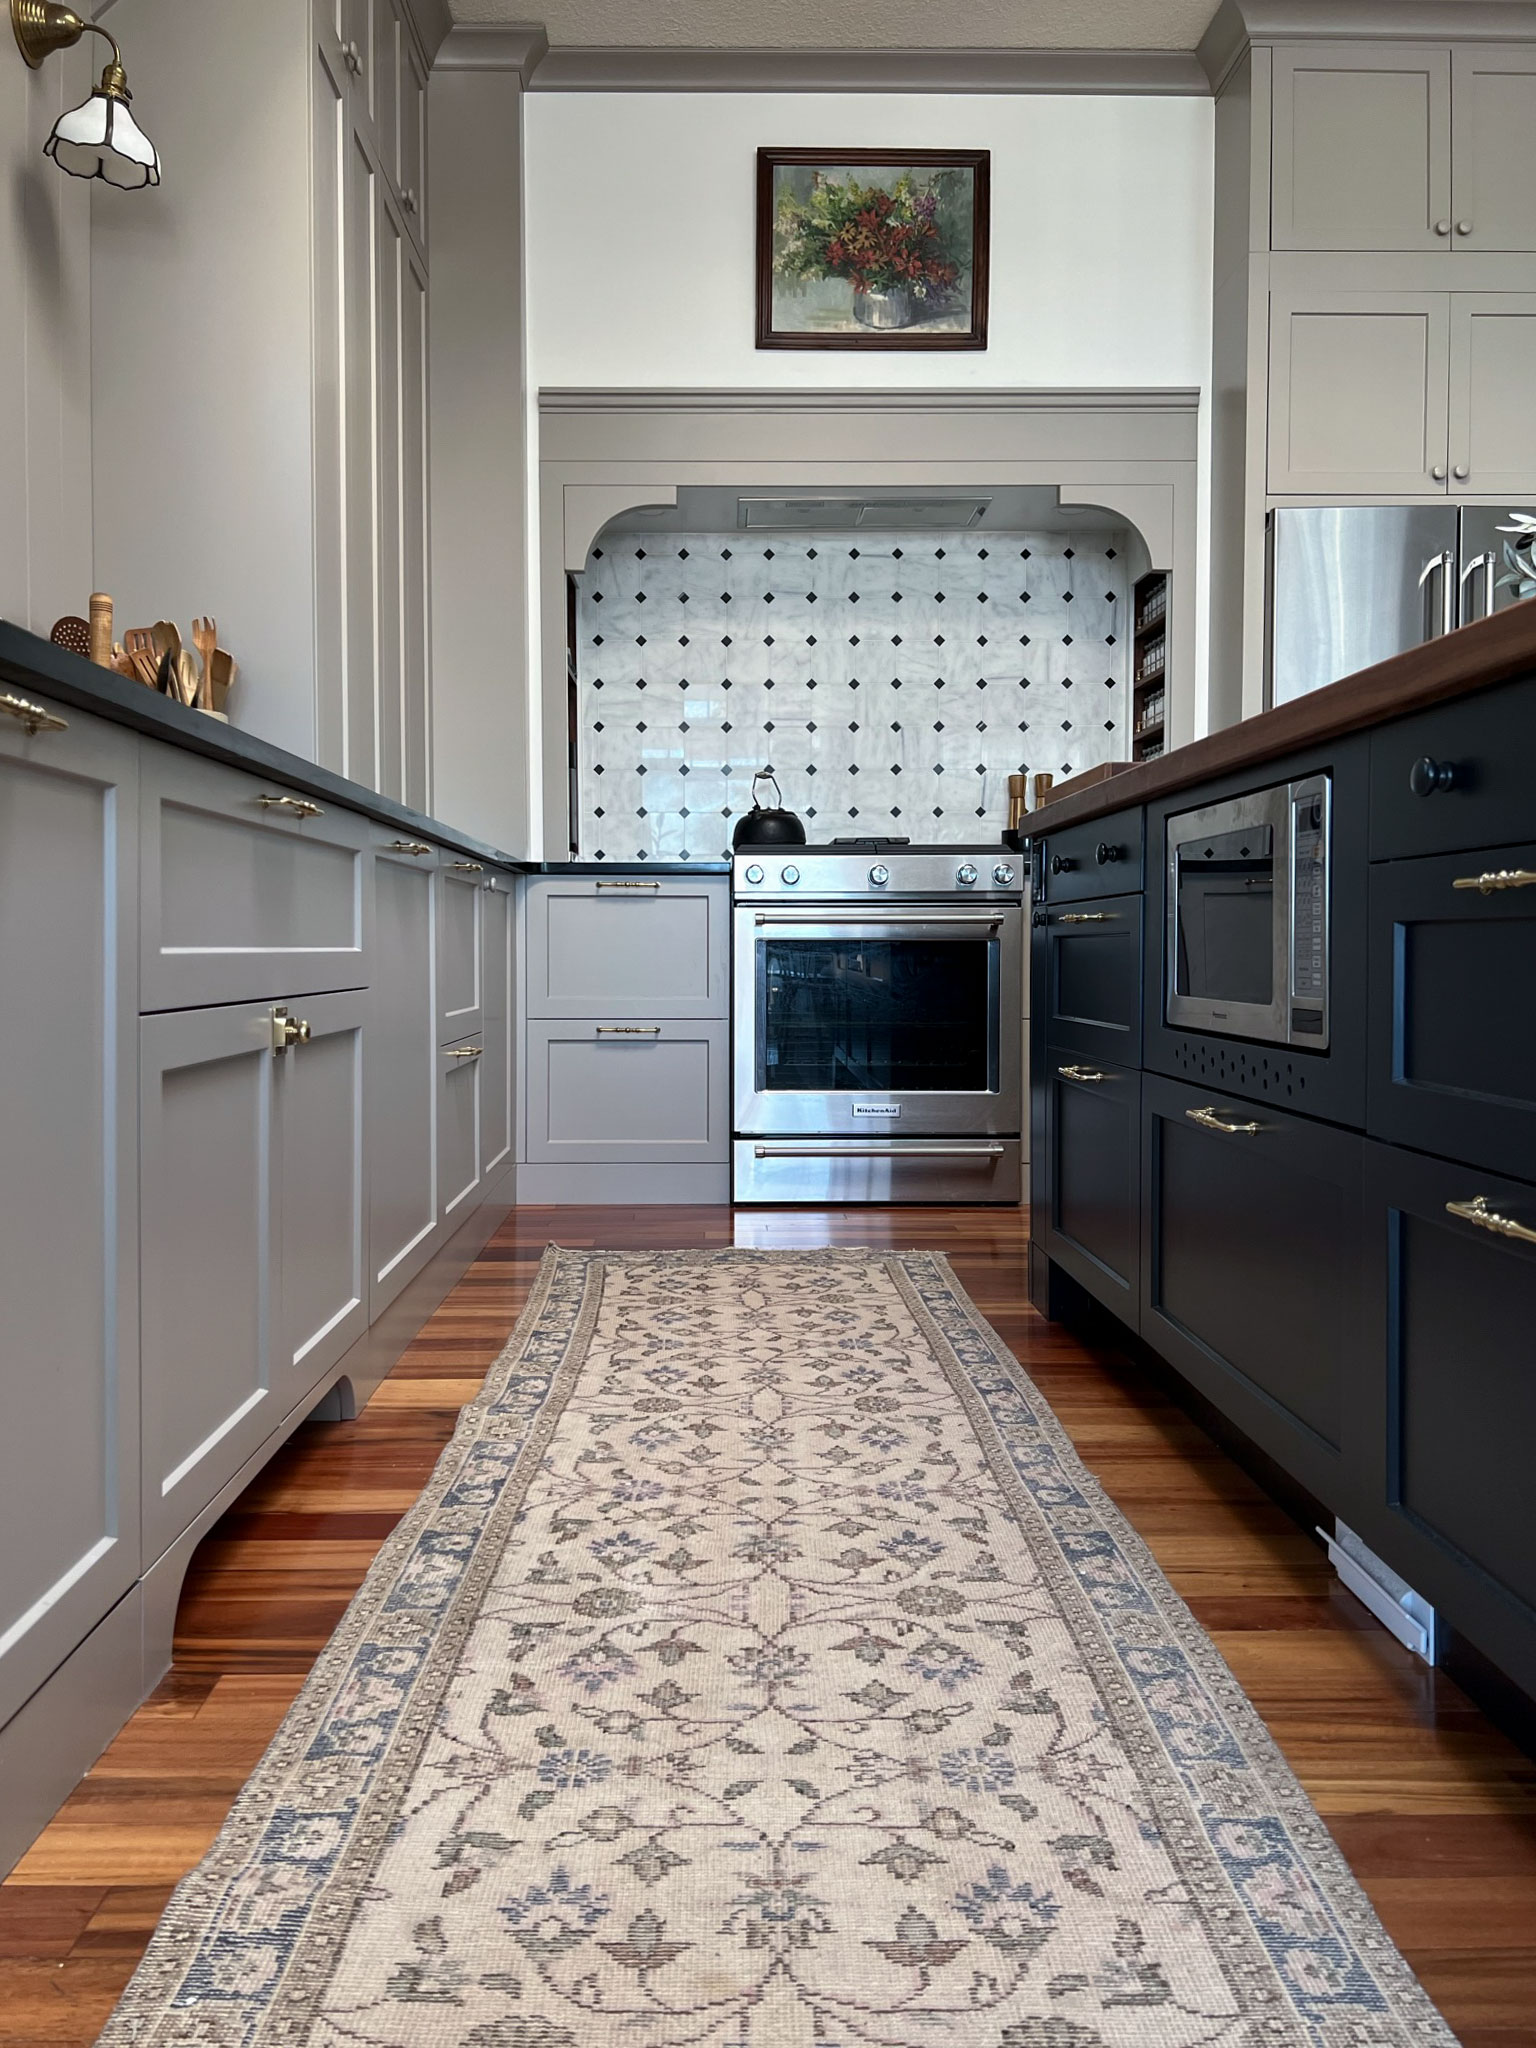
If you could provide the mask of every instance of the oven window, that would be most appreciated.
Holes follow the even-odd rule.
[[[758,1086],[769,1091],[903,1093],[982,1092],[993,1086],[992,969],[990,941],[872,940],[846,939],[761,941],[759,946],[760,1060]]]
[[[1228,1003],[1270,1006],[1275,996],[1275,884],[1272,827],[1265,825],[1188,842],[1179,848],[1177,874],[1178,909],[1177,992],[1190,997]]]

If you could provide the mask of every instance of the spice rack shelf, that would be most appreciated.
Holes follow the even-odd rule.
[[[1169,573],[1153,570],[1139,579],[1134,587],[1132,675],[1132,733],[1133,759],[1138,762],[1156,759],[1164,752],[1166,721],[1167,627],[1169,591]]]

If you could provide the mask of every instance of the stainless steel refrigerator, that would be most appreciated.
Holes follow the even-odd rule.
[[[1444,506],[1284,507],[1268,514],[1267,700],[1272,705],[1286,702],[1536,593],[1536,507]]]

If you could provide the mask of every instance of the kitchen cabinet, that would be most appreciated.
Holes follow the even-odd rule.
[[[1536,1695],[1536,1547],[1531,1542],[1530,1447],[1536,1439],[1536,1376],[1531,1369],[1531,1304],[1536,1295],[1536,1185],[1493,1179],[1478,1170],[1372,1143],[1365,1148],[1367,1287],[1372,1306],[1365,1357],[1372,1385],[1368,1502],[1349,1523],[1461,1633],[1527,1692]]]
[[[1048,806],[1038,823],[1037,862],[1032,882],[1035,899],[1061,905],[1086,898],[1137,893],[1144,887],[1144,820],[1139,809],[1053,833]]]
[[[1362,1300],[1360,1276],[1361,1140],[1353,1133],[1150,1075],[1143,1076],[1141,1333],[1169,1362],[1310,1490],[1347,1519],[1346,1428],[1351,1377],[1359,1372]]]
[[[32,734],[14,712],[33,698],[0,681],[0,1040],[7,1052],[0,1070],[0,1301],[3,1305],[4,1425],[0,1429],[0,1727],[137,1581],[139,1573],[139,1463],[138,1212],[135,1164],[138,750],[133,736],[79,713],[40,705],[49,721]]]
[[[1450,488],[1466,493],[1523,495],[1536,487],[1536,408],[1531,399],[1536,386],[1536,292],[1498,293],[1453,294],[1450,317],[1449,448]]]
[[[490,875],[485,882],[482,900],[483,1055],[480,1074],[481,1154],[485,1181],[502,1172],[513,1159],[515,1144],[515,1061],[514,1056],[515,996],[514,986],[516,901],[509,877]]]
[[[438,1132],[437,1158],[441,1219],[452,1228],[469,1213],[482,1180],[481,1120],[481,1094],[483,1047],[477,1038],[439,1049],[437,1102]]]
[[[1464,251],[1528,252],[1536,247],[1536,229],[1526,202],[1536,159],[1536,48],[1518,44],[1431,45],[1406,41],[1296,45],[1276,49],[1273,59],[1272,247],[1282,250],[1415,251],[1451,255]]]
[[[1536,758],[1536,680],[1527,679],[1391,723],[1371,733],[1369,745],[1369,853],[1372,862],[1443,852],[1487,852],[1494,867],[1515,865],[1496,851],[1532,836],[1531,761]]]
[[[1530,1170],[1536,1158],[1536,1058],[1531,1021],[1536,1017],[1536,843],[1490,851],[1381,863],[1372,867],[1370,902],[1370,1053],[1367,1127],[1375,1136],[1512,1175]]]
[[[529,1017],[725,1017],[729,1010],[729,894],[724,878],[581,877],[533,880],[527,889]]]
[[[728,1160],[731,1123],[728,1022],[641,1019],[618,1022],[529,1020],[527,1031],[529,1125],[527,1157],[533,1163],[672,1165],[716,1165]]]
[[[437,1224],[437,1163],[436,1100],[439,1068],[435,968],[438,852],[433,846],[378,828],[375,837],[375,892],[374,1011],[367,1050],[370,1312],[376,1318],[432,1255]]]
[[[439,862],[437,972],[439,1042],[457,1043],[481,1032],[483,1024],[483,897],[484,865],[479,862],[445,854]]]
[[[1143,917],[1141,897],[1079,899],[1066,907],[1039,907],[1031,914],[1045,935],[1041,955],[1042,981],[1035,1000],[1043,1006],[1043,1028],[1053,1047],[1128,1067],[1140,1066],[1143,989]]]
[[[1047,1045],[1041,1091],[1044,1105],[1043,1172],[1038,1183],[1044,1210],[1043,1242],[1048,1255],[1097,1299],[1133,1328],[1139,1319],[1141,1075],[1077,1056],[1071,1049]]]

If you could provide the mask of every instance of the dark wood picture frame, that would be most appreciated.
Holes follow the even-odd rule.
[[[990,222],[990,152],[986,150],[759,148],[757,155],[756,205],[757,349],[891,351],[984,350],[987,346]],[[776,327],[774,313],[775,172],[788,167],[848,168],[863,166],[920,170],[955,169],[971,171],[973,181],[969,325],[962,329],[926,330],[921,327],[792,330]]]

